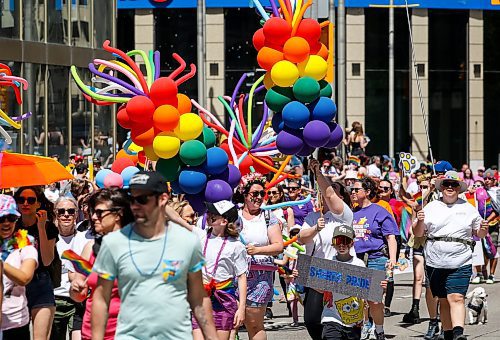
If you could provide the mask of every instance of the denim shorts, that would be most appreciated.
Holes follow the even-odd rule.
[[[26,294],[28,302],[28,307],[30,311],[35,308],[50,307],[55,306],[55,299],[52,282],[49,273],[46,271],[35,272],[32,280],[26,287]]]
[[[386,264],[388,260],[388,258],[384,256],[381,257],[373,259],[368,259],[367,268],[384,271],[386,270]]]
[[[469,287],[469,283],[472,273],[472,265],[468,265],[455,269],[434,268],[426,265],[426,273],[429,280],[430,286],[433,296],[436,296],[440,298],[446,298],[448,294],[457,293],[465,296]]]

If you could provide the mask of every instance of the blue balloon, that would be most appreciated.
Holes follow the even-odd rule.
[[[282,115],[280,112],[276,112],[273,116],[271,121],[271,125],[273,129],[276,133],[278,133],[283,130],[284,126],[284,121],[283,123]]]
[[[95,178],[96,185],[100,188],[104,188],[104,180],[106,176],[113,172],[109,169],[103,169],[99,171],[96,173]]]
[[[179,185],[181,189],[185,192],[189,194],[195,194],[199,193],[203,190],[205,186],[207,181],[207,177],[205,173],[197,171],[189,170],[182,170],[179,176]]]
[[[185,193],[181,188],[178,181],[176,180],[174,181],[169,182],[170,186],[172,190],[175,194],[185,194]]]
[[[222,149],[218,147],[213,147],[209,149],[208,148],[206,156],[206,161],[203,166],[207,174],[211,175],[215,175],[219,174],[223,172],[227,169],[229,160],[226,152]]]
[[[123,187],[124,189],[128,189],[130,180],[134,174],[135,174],[140,171],[137,167],[133,166],[128,166],[122,170],[121,175],[123,179]]]
[[[294,101],[287,104],[284,108],[282,112],[282,118],[285,126],[294,129],[298,129],[302,128],[309,122],[310,116],[310,112],[308,108],[303,104],[297,101]]]
[[[337,107],[332,99],[325,97],[321,97],[316,100],[308,105],[311,112],[311,120],[319,120],[323,122],[328,123],[334,119],[337,111]]]

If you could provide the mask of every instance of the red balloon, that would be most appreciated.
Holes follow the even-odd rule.
[[[266,174],[270,172],[271,171],[256,162],[254,162],[254,167],[255,171],[260,173],[262,174]],[[265,156],[263,157],[259,157],[260,160],[269,165],[269,166],[275,168],[274,163],[270,156]]]
[[[169,78],[165,77],[161,77],[154,81],[150,89],[150,97],[153,102],[157,107],[163,105],[171,105],[177,107],[178,103],[177,96],[178,90],[177,86],[173,80]]]
[[[123,107],[119,109],[117,113],[117,119],[118,123],[121,127],[125,129],[129,129],[132,127],[133,123],[133,121],[132,123],[125,107]]]
[[[154,137],[156,136],[156,132],[154,128],[155,127],[151,127],[144,129],[144,127],[137,127],[136,129],[135,125],[131,130],[131,138],[132,140],[136,145],[144,147],[153,143]]]
[[[239,166],[239,169],[242,176],[243,176],[251,172],[250,168],[252,165],[252,167],[254,166],[254,162],[252,158],[248,156],[247,155],[242,161]]]
[[[301,21],[299,25],[297,30],[296,35],[303,38],[307,40],[311,46],[311,53],[314,45],[320,39],[321,33],[321,28],[319,23],[315,20],[310,18],[306,18]]]
[[[263,32],[265,36],[266,46],[268,43],[276,44],[281,46],[290,38],[291,34],[292,28],[288,22],[284,18],[273,17],[266,21],[263,27]]]
[[[119,174],[127,167],[130,166],[135,166],[135,163],[129,158],[117,158],[113,163],[111,167],[111,170],[116,173]]]
[[[228,144],[228,140],[226,139],[222,142],[221,142],[219,147],[223,149],[228,155],[230,160],[231,159],[232,159]],[[238,156],[238,154],[241,154],[248,150],[238,146],[237,144],[233,143],[234,148]]]
[[[258,51],[265,45],[265,38],[263,28],[259,28],[254,34],[252,40],[254,48]]]
[[[143,96],[135,96],[129,100],[126,106],[127,113],[131,121],[135,123],[145,124],[151,121],[155,110],[155,106],[151,100],[147,97]]]
[[[157,108],[154,113],[153,117],[153,121],[154,127],[162,131],[174,130],[173,129],[178,126],[180,114],[176,107],[169,105],[162,105]]]

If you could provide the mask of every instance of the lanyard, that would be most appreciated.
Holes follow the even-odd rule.
[[[164,242],[162,252],[158,262],[154,269],[149,273],[143,273],[138,266],[135,261],[133,257],[133,255],[131,247],[131,237],[133,229],[133,226],[131,226],[130,229],[128,236],[129,255],[134,266],[137,271],[141,276],[146,277],[150,277],[154,274],[155,274],[162,261],[165,251],[167,240],[167,228],[165,228]]]
[[[223,243],[218,253],[215,261],[214,268],[211,273],[207,273],[209,272],[205,269],[207,271],[206,273],[208,277],[214,278],[217,270],[221,254],[227,242],[228,237],[226,236],[224,239]],[[208,243],[210,236],[211,232],[207,232],[207,236],[205,242],[203,252],[203,256],[206,257],[206,251]]]

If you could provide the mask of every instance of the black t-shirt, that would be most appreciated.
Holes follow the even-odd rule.
[[[47,271],[48,266],[44,266],[42,260],[41,253],[39,245],[40,240],[38,227],[36,223],[28,227],[24,226],[21,219],[19,219],[16,225],[16,230],[21,229],[26,229],[31,236],[36,240],[34,245],[38,252],[38,266],[35,273],[43,271]],[[55,239],[57,243],[59,232],[57,228],[53,222],[47,221],[45,226],[46,230],[47,238],[49,240]]]

